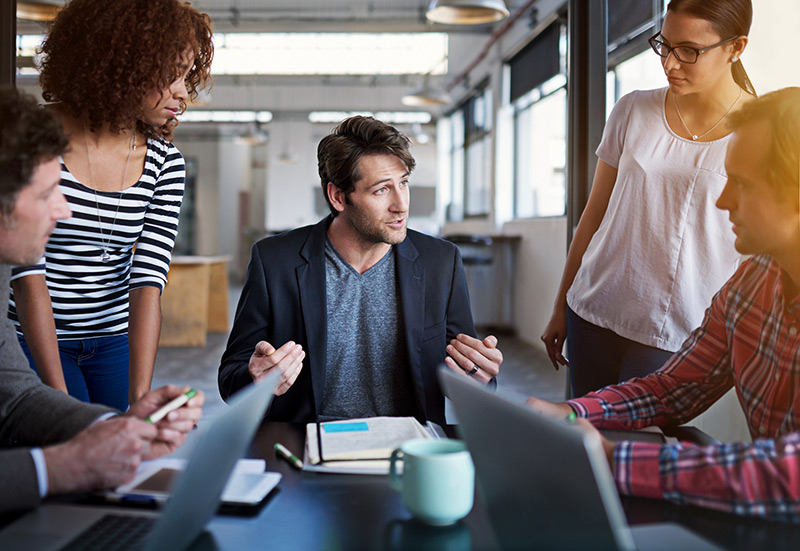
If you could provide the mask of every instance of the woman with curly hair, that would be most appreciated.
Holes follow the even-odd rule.
[[[160,294],[165,284],[177,229],[185,176],[185,161],[170,140],[188,100],[209,83],[213,49],[210,18],[180,0],[70,0],[52,24],[40,50],[43,56],[40,80],[44,97],[61,122],[69,140],[69,149],[61,158],[61,190],[68,200],[73,216],[59,222],[39,265],[15,268],[9,313],[31,364],[45,383],[85,401],[102,403],[123,410],[150,389],[161,323]]]

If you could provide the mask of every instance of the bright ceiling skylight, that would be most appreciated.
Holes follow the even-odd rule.
[[[214,35],[215,47],[212,75],[360,75],[445,74],[447,70],[448,38],[446,33],[221,33]],[[43,39],[43,35],[22,35],[17,37],[18,54],[33,59],[36,49]],[[18,74],[38,74],[38,68],[32,66],[23,68]]]
[[[349,117],[358,115],[365,116],[370,116],[388,124],[425,124],[430,123],[432,119],[432,115],[427,112],[376,112],[376,113],[365,111],[354,112],[336,111],[311,111],[308,116],[309,122],[316,123],[338,123]]]
[[[220,33],[215,35],[215,52],[212,70],[213,75],[234,74],[249,75],[254,74],[277,75],[367,75],[444,74],[447,70],[448,38],[446,33],[421,33]]]
[[[252,122],[267,123],[271,121],[273,117],[272,113],[268,111],[238,110],[191,110],[191,109],[178,116],[178,120],[182,122],[206,122],[229,123]]]

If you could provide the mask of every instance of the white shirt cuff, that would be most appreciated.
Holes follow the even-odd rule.
[[[48,480],[46,463],[43,451],[41,448],[31,448],[30,451],[35,467],[37,473],[37,477],[40,496],[42,498],[46,497],[48,490]]]
[[[117,412],[107,412],[96,419],[92,424],[93,425],[101,421],[104,421],[116,416],[121,415]]]
[[[31,448],[30,451],[35,467],[37,474],[37,478],[40,496],[42,498],[46,497],[49,487],[46,462],[42,448]],[[108,412],[97,418],[92,424],[109,419],[117,415],[117,412]]]

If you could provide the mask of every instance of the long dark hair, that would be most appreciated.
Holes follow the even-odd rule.
[[[752,20],[752,5],[751,0],[671,0],[668,5],[668,11],[679,12],[687,14],[709,22],[716,33],[723,39],[734,36],[748,36]],[[755,89],[744,68],[741,59],[732,64],[732,75],[735,82],[744,90],[752,95],[757,96]]]

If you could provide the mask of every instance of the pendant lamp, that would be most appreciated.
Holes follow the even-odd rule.
[[[445,91],[431,85],[429,81],[429,74],[425,74],[423,86],[412,91],[401,99],[402,103],[407,106],[425,107],[450,104],[451,99]]]
[[[496,22],[504,19],[509,16],[509,12],[503,0],[432,0],[426,15],[427,19],[433,22],[454,25],[473,25]]]
[[[44,22],[54,20],[58,13],[63,7],[63,1],[59,2],[51,2],[40,0],[38,1],[35,0],[31,1],[19,1],[16,6],[16,17],[20,19],[35,21],[42,21]]]

